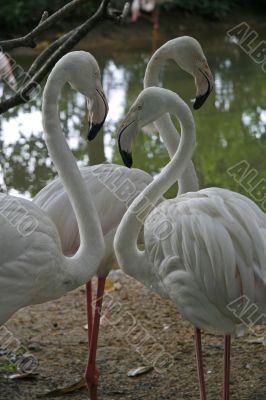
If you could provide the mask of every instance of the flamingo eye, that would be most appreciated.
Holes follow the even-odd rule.
[[[141,110],[142,109],[142,105],[138,105],[137,108],[137,110]]]

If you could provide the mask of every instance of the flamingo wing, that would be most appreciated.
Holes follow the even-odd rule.
[[[162,282],[165,291],[176,304],[181,313],[197,327],[231,333],[236,331],[236,325],[240,322],[228,307],[231,302],[244,296],[257,305],[260,312],[266,312],[266,216],[252,201],[241,195],[224,189],[210,188],[194,193],[187,193],[175,199],[161,203],[148,217],[145,226],[145,236],[146,250],[153,266],[153,272]],[[158,226],[165,226],[168,221],[168,232],[158,230]],[[253,316],[254,321],[258,315]]]

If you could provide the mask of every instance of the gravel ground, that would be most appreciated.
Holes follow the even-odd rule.
[[[199,399],[196,372],[193,338],[193,327],[178,314],[170,302],[163,300],[135,281],[129,278],[120,271],[115,271],[111,276],[117,289],[106,294],[103,311],[106,316],[102,318],[97,359],[100,372],[99,399],[112,400],[140,399],[163,400]],[[17,399],[22,400],[37,399],[39,394],[72,384],[82,378],[86,357],[87,345],[85,325],[85,289],[80,288],[55,301],[40,305],[29,307],[16,313],[6,326],[12,333],[34,356],[38,360],[37,377],[31,380],[18,379],[12,380],[6,378],[3,370],[7,364],[4,357],[0,357],[0,399],[6,400]],[[247,342],[257,337],[250,335],[243,338],[233,340],[232,349],[231,400],[265,400],[266,396],[265,374],[266,370],[265,347],[261,344]],[[216,400],[221,398],[222,388],[222,364],[223,360],[222,337],[211,335],[203,335],[203,347],[208,399]],[[89,398],[85,388],[67,395],[49,396],[50,400],[66,398],[84,400]],[[133,377],[127,377],[128,370],[146,365],[155,367],[145,374]]]

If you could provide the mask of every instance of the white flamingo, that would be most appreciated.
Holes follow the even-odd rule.
[[[91,299],[91,284],[87,282],[86,289],[88,320],[88,336],[90,344],[90,354],[85,377],[92,396],[96,397],[99,374],[95,365],[100,313],[105,281],[115,257],[113,246],[113,239],[117,228],[127,208],[132,201],[152,180],[148,174],[138,169],[129,169],[118,165],[110,164],[103,164],[95,166],[85,167],[80,170],[85,183],[89,188],[103,231],[105,243],[105,254],[97,272],[98,278],[97,296],[94,319],[92,318]],[[168,59],[172,59],[184,70],[193,76],[195,80],[197,91],[195,107],[199,108],[204,102],[208,96],[212,87],[212,76],[200,44],[193,38],[187,36],[171,40],[164,44],[151,58],[147,66],[143,85],[159,86],[159,73],[163,65]],[[59,179],[55,179],[41,190],[32,200],[47,213],[55,224],[59,233],[64,254],[73,255],[79,247],[79,231],[77,221],[66,192]],[[106,100],[102,101],[102,97],[98,95],[90,114],[91,124],[90,122],[89,141],[95,137],[103,122],[107,107]],[[164,128],[169,130],[167,145],[168,153],[172,156],[179,143],[179,137],[175,128],[171,123],[170,117],[164,116],[158,122],[157,126],[164,139]],[[192,161],[180,181],[180,190],[198,190],[197,180]],[[128,192],[123,194],[122,189]]]
[[[0,324],[4,323],[11,317],[14,312],[23,307],[57,298],[87,282],[94,276],[98,269],[105,250],[105,246],[101,226],[88,188],[84,183],[74,158],[63,136],[60,124],[57,108],[57,100],[62,87],[67,81],[77,90],[91,100],[96,96],[96,92],[101,90],[99,68],[93,56],[83,51],[68,53],[55,65],[48,79],[44,90],[42,110],[46,145],[69,197],[77,222],[80,235],[80,246],[75,254],[67,256],[63,254],[59,233],[54,223],[48,214],[32,202],[21,198],[0,194],[0,201],[0,305]]]
[[[244,299],[255,305],[255,311],[245,321],[253,324],[261,322],[266,312],[266,215],[248,198],[235,192],[218,188],[211,188],[184,194],[174,199],[161,202],[157,207],[153,206],[164,193],[181,175],[191,158],[195,144],[195,130],[193,117],[187,105],[173,92],[159,88],[148,88],[141,93],[131,108],[120,129],[119,138],[120,151],[125,164],[131,167],[132,161],[131,150],[132,142],[139,129],[167,112],[175,114],[181,123],[181,139],[178,149],[170,162],[159,175],[133,202],[125,214],[117,230],[114,241],[114,246],[118,262],[125,272],[163,296],[170,298],[176,305],[178,309],[195,327],[195,334],[201,399],[206,400],[201,348],[200,329],[213,330],[225,334],[224,392],[223,399],[229,400],[230,335],[242,332],[245,322],[230,308],[230,304],[238,301],[238,311]],[[137,238],[144,222],[144,237],[145,251],[140,251],[137,246]],[[245,306],[243,302],[242,313]]]
[[[178,66],[193,77],[195,81],[196,90],[196,98],[193,105],[193,109],[199,109],[208,97],[213,87],[213,77],[206,58],[199,42],[191,36],[181,36],[167,42],[158,49],[155,52],[147,65],[144,78],[144,88],[155,86],[160,86],[160,82],[159,78],[160,72],[166,61],[171,60],[175,62]],[[159,132],[168,152],[171,158],[175,153],[179,143],[180,137],[173,124],[169,114],[165,114],[154,123],[155,127]],[[182,177],[179,181],[179,188],[178,195],[189,191],[197,191],[199,187],[197,176],[192,161],[190,161]]]
[[[131,7],[131,20],[132,22],[136,22],[139,17],[144,13],[145,17],[150,15],[151,22],[155,30],[159,28],[159,5],[164,3],[168,1],[169,0],[133,0]]]

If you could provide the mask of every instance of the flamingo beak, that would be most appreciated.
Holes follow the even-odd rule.
[[[88,112],[89,124],[89,128],[87,137],[89,141],[93,140],[95,138],[102,127],[105,121],[108,111],[108,104],[104,93],[100,85],[99,84],[100,88],[96,88],[94,97],[92,99],[88,99],[88,106],[89,114]]]
[[[129,168],[131,168],[133,163],[132,152],[132,144],[135,137],[138,131],[138,124],[136,119],[131,119],[128,114],[128,116],[122,125],[119,131],[118,136],[118,141],[119,151],[122,159],[125,165]],[[127,120],[131,120],[128,123]]]
[[[200,95],[196,96],[195,103],[194,101],[193,107],[195,110],[199,109],[204,103],[208,97],[212,89],[212,86],[209,78],[200,68],[199,70],[200,72],[203,76],[207,82],[207,89],[205,93]]]

